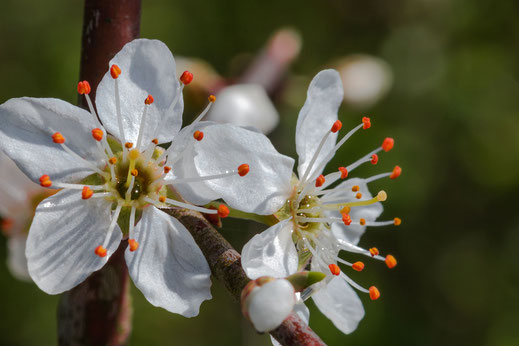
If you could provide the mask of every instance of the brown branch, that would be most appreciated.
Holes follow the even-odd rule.
[[[106,265],[100,270],[94,273],[82,283],[71,290],[62,295],[58,308],[58,339],[60,345],[127,345],[131,329],[131,306],[129,294],[129,278],[124,256],[124,252],[127,246],[127,241],[123,241]],[[81,58],[80,80],[87,80],[93,87],[90,97],[95,98],[95,89],[108,69],[108,63],[119,50],[127,43],[139,36],[141,0],[85,0]],[[83,98],[79,98],[79,104],[86,108]]]
[[[227,289],[235,299],[239,301],[242,290],[249,280],[241,266],[241,259],[240,255],[222,235],[218,233],[200,213],[194,211],[177,208],[163,209],[163,211],[176,218],[188,229],[206,257],[213,274]],[[283,323],[280,327],[271,332],[271,335],[283,345],[324,345],[324,342],[311,329],[306,323],[299,318],[296,314],[292,313]]]

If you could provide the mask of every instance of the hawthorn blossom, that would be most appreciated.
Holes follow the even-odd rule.
[[[354,271],[362,271],[364,263],[359,261],[351,263],[339,257],[338,253],[342,250],[384,261],[390,268],[397,264],[393,256],[381,257],[376,248],[366,250],[356,245],[367,226],[399,225],[401,221],[397,218],[386,221],[376,221],[383,209],[381,203],[388,196],[383,190],[372,196],[368,189],[368,183],[386,177],[397,178],[402,170],[397,165],[392,172],[379,174],[366,179],[356,178],[347,179],[348,175],[359,166],[366,163],[377,164],[379,151],[390,151],[395,143],[392,138],[386,138],[381,145],[351,164],[340,168],[326,176],[321,173],[337,151],[355,132],[371,127],[370,119],[366,117],[337,143],[337,135],[343,124],[338,120],[337,112],[343,97],[343,89],[339,74],[333,70],[326,70],[319,73],[310,84],[306,102],[300,112],[296,128],[296,147],[299,158],[297,175],[291,175],[293,161],[284,158],[270,163],[277,168],[263,175],[264,181],[272,181],[271,173],[279,175],[278,190],[266,195],[261,193],[261,180],[258,185],[259,194],[248,194],[239,201],[226,199],[225,195],[231,193],[228,188],[225,192],[218,184],[206,182],[205,187],[223,197],[232,208],[259,214],[273,213],[280,222],[255,236],[244,246],[242,253],[242,265],[250,279],[255,279],[264,276],[283,278],[310,266],[310,270],[326,273],[328,278],[301,293],[302,300],[312,297],[320,310],[344,333],[351,333],[365,314],[360,300],[353,288],[376,299],[381,295],[375,285],[367,289],[356,283],[340,269],[339,264],[351,267]],[[198,143],[199,152],[196,158],[217,169],[221,157],[204,154],[206,143]],[[241,140],[241,151],[236,148],[236,156],[231,160],[239,160],[261,150]],[[215,129],[206,129],[208,134]]]
[[[195,206],[174,199],[174,192],[168,186],[176,185],[189,186],[208,181],[225,181],[229,185],[248,178],[249,164],[242,163],[221,170],[186,176],[181,173],[192,168],[182,165],[182,159],[190,155],[195,144],[208,139],[213,141],[210,151],[219,153],[231,148],[235,137],[249,134],[236,128],[228,137],[210,138],[201,129],[212,125],[199,122],[214,101],[214,96],[209,97],[210,104],[193,123],[181,130],[183,104],[181,89],[193,79],[192,73],[184,72],[178,82],[173,55],[161,41],[140,39],[130,42],[110,61],[110,68],[97,88],[96,101],[97,114],[89,95],[91,89],[87,80],[78,83],[78,92],[86,97],[90,112],[57,99],[14,98],[0,106],[0,146],[27,176],[44,187],[63,189],[39,204],[29,232],[26,253],[30,275],[40,288],[51,295],[71,289],[105,264],[124,238],[128,238],[128,246],[125,252],[129,273],[135,284],[152,304],[188,317],[197,315],[202,302],[210,297],[210,269],[201,251],[188,231],[179,221],[158,209],[175,205],[210,214],[228,215],[228,209],[224,206],[214,210]],[[273,157],[279,154],[272,148],[265,152]],[[157,144],[171,142],[167,151]],[[189,194],[182,196],[192,202]]]
[[[28,179],[18,168],[12,160],[11,160],[0,150],[0,175],[2,178],[0,181],[0,215],[2,219],[1,229],[7,238],[8,255],[7,262],[7,266],[13,276],[20,280],[31,281],[27,266],[27,261],[25,255],[25,246],[29,229],[37,204],[45,198],[54,193],[54,190],[49,190],[44,188]]]

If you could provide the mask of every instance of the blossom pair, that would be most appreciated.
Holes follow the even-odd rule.
[[[78,90],[87,100],[89,112],[61,100],[25,98],[12,99],[0,106],[0,147],[31,180],[44,187],[62,189],[55,194],[43,200],[37,208],[29,233],[26,250],[29,273],[37,285],[47,293],[56,294],[71,289],[103,266],[118,248],[123,238],[129,239],[125,257],[132,280],[151,303],[188,317],[197,315],[202,302],[210,297],[210,269],[201,251],[186,228],[177,220],[158,209],[174,205],[224,217],[229,213],[225,205],[216,210],[196,206],[180,201],[174,188],[182,191],[183,198],[196,204],[198,194],[189,193],[203,182],[221,182],[227,186],[244,184],[243,180],[257,180],[260,172],[258,163],[279,156],[266,137],[256,132],[229,125],[218,125],[200,122],[214,100],[212,96],[208,106],[193,123],[181,129],[183,108],[182,89],[194,77],[187,71],[177,79],[174,59],[168,48],[160,41],[140,39],[130,42],[111,60],[106,73],[97,89],[95,107],[89,96],[92,88],[86,80],[78,83]],[[196,162],[196,148],[199,143],[206,141],[213,143],[209,152],[228,152],[231,156],[235,137],[244,137],[253,145],[261,145],[265,150],[263,154],[239,163],[226,165],[220,170],[206,169]],[[229,133],[224,137],[211,135],[223,129]]]

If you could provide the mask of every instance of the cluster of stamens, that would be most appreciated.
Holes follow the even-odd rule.
[[[287,203],[285,210],[286,217],[292,217],[297,248],[301,258],[307,263],[311,260],[320,268],[328,268],[332,275],[341,277],[358,290],[369,294],[370,298],[374,300],[380,298],[380,291],[373,285],[368,290],[359,285],[342,272],[337,263],[342,263],[359,272],[363,270],[365,266],[363,262],[359,261],[351,263],[337,256],[340,249],[364,255],[385,262],[388,268],[394,268],[398,262],[391,254],[384,257],[380,256],[378,249],[373,247],[369,251],[334,236],[331,231],[331,223],[342,223],[346,226],[384,226],[391,225],[398,226],[402,223],[400,218],[386,221],[370,221],[363,218],[354,221],[350,215],[352,209],[367,206],[387,200],[387,195],[385,191],[381,191],[373,198],[364,198],[368,191],[363,192],[358,184],[347,188],[340,185],[333,188],[328,188],[333,184],[347,178],[350,172],[364,163],[369,162],[374,165],[378,163],[379,159],[378,152],[382,151],[388,152],[394,147],[394,139],[386,138],[380,146],[355,162],[345,167],[339,167],[337,172],[325,175],[310,176],[310,173],[330,133],[337,133],[342,127],[342,123],[337,120],[323,138],[301,179],[294,184],[293,195]],[[361,124],[355,127],[341,139],[330,153],[322,161],[323,166],[333,157],[335,153],[355,132],[361,128],[365,130],[371,127],[370,118],[364,117]],[[398,165],[390,172],[382,173],[363,180],[366,184],[385,177],[396,179],[401,173],[401,169]],[[328,212],[340,212],[341,217],[329,216]],[[315,171],[320,172],[325,167],[316,167]]]
[[[96,127],[92,130],[93,145],[97,145],[103,159],[98,162],[92,162],[83,158],[67,146],[65,137],[59,132],[55,132],[51,135],[53,142],[61,146],[64,151],[81,161],[94,173],[86,178],[84,182],[96,181],[96,184],[73,184],[53,182],[48,175],[42,175],[40,179],[41,186],[67,189],[80,190],[83,200],[102,198],[111,202],[112,218],[104,242],[95,248],[94,253],[100,257],[105,257],[107,253],[107,245],[123,208],[130,208],[128,239],[129,250],[133,252],[138,249],[139,244],[134,237],[134,230],[137,210],[149,205],[160,207],[174,206],[194,210],[208,214],[215,214],[222,218],[229,216],[229,209],[223,204],[217,209],[209,209],[196,206],[169,198],[166,185],[223,178],[236,175],[245,176],[249,171],[249,164],[243,164],[233,170],[217,175],[182,178],[175,178],[171,173],[173,165],[186,153],[188,148],[204,138],[204,132],[197,130],[193,132],[193,139],[182,152],[176,155],[172,154],[172,145],[166,150],[159,146],[158,140],[154,139],[149,143],[143,143],[143,134],[150,107],[154,101],[153,95],[148,95],[144,101],[139,133],[136,143],[126,142],[120,106],[118,79],[122,72],[119,66],[113,64],[110,68],[110,72],[115,84],[115,101],[119,133],[121,141],[120,150],[115,150],[111,147],[104,129],[97,116],[89,96],[91,89],[90,84],[86,81],[79,82],[77,87],[78,93],[84,95],[95,122]],[[192,81],[193,76],[189,71],[185,71],[180,78],[180,87],[173,103],[178,103],[183,87]],[[212,94],[209,98],[209,104],[190,126],[196,125],[205,115],[216,100]],[[160,122],[154,131],[157,132],[161,127]],[[111,138],[112,144],[115,140]]]

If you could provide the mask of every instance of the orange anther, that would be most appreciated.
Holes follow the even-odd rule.
[[[110,69],[110,73],[113,79],[117,79],[118,77],[121,73],[121,68],[120,70],[119,66],[114,64],[115,65],[112,65]]]
[[[98,128],[96,128],[92,130],[92,135],[95,140],[100,141],[102,140],[104,134],[102,130]]]
[[[77,90],[79,94],[88,94],[91,92],[91,88],[89,82],[87,81],[81,81],[78,83]]]
[[[212,103],[214,103],[216,101],[216,97],[214,95],[210,95],[208,98],[208,100]]]
[[[317,187],[321,187],[325,182],[325,178],[324,175],[321,174],[320,176],[316,178],[315,186]]]
[[[185,85],[187,85],[192,82],[193,78],[193,74],[192,73],[188,71],[184,71],[181,76],[180,79],[181,82]]]
[[[145,102],[146,105],[151,105],[154,101],[154,99],[152,95],[148,95],[144,102]]]
[[[167,174],[171,171],[171,167],[169,166],[164,166],[164,167],[163,169],[165,174]]]
[[[117,161],[117,158],[115,157],[113,157],[108,160],[110,164],[114,165]]]
[[[133,143],[129,142],[126,142],[125,144],[125,148],[129,149],[133,147]]]
[[[130,251],[132,252],[137,250],[139,246],[139,243],[134,239],[129,239],[128,242]]]
[[[377,164],[379,159],[378,155],[377,154],[373,154],[371,157],[371,163],[373,164]]]
[[[362,193],[359,192],[355,195],[356,199],[361,199],[362,197]]]
[[[57,132],[52,135],[53,142],[59,144],[63,144],[65,142],[65,138],[63,136],[60,132]]]
[[[158,145],[158,139],[156,138],[155,137],[152,141],[153,144]]]
[[[363,129],[367,129],[371,127],[371,125],[370,118],[368,117],[363,117],[362,119],[363,125]]]
[[[350,214],[342,214],[342,220],[345,225],[348,226],[350,225],[352,221],[349,215]]]
[[[346,168],[344,167],[340,167],[338,168],[341,173],[341,179],[345,179],[348,175],[348,172]]]
[[[341,209],[340,213],[343,214],[349,214],[351,210],[352,209],[348,206],[346,206],[342,209]]]
[[[392,269],[393,268],[397,265],[397,262],[394,256],[390,255],[387,255],[385,259],[385,262],[388,268]]]
[[[360,189],[358,185],[354,185],[352,188],[352,192],[358,192]]]
[[[47,175],[42,175],[39,180],[42,187],[50,187],[52,185],[52,181],[51,181],[49,176]]]
[[[364,264],[364,263],[359,261],[354,263],[353,262],[352,269],[354,269],[354,270],[359,272],[363,270],[365,265]]]
[[[396,217],[394,219],[394,225],[397,226],[401,225],[402,220],[400,218]]]
[[[198,130],[194,132],[193,136],[197,141],[201,141],[203,139],[204,135],[205,134],[201,131],[198,131]]]
[[[373,247],[369,249],[370,254],[373,256],[375,256],[379,255],[379,250],[375,247]]]
[[[387,152],[391,150],[393,148],[394,144],[394,140],[395,139],[387,137],[389,138],[385,138],[382,144],[382,146],[383,150]]]
[[[390,176],[389,175],[390,179],[394,179],[398,178],[401,174],[402,170],[399,166],[395,166]]]
[[[366,220],[364,218],[360,218],[359,223],[362,227],[363,226],[366,224]]]
[[[340,273],[340,269],[338,265],[334,264],[329,264],[329,267],[330,271],[333,275],[338,276]]]
[[[229,214],[230,212],[227,206],[223,204],[220,204],[218,208],[218,215],[222,218],[226,218]]]
[[[95,254],[99,256],[100,257],[105,257],[107,254],[107,250],[101,245],[99,245],[95,250]]]
[[[342,122],[339,120],[335,121],[331,128],[331,132],[334,133],[338,132],[342,127]]]
[[[93,194],[94,193],[92,189],[91,190],[88,186],[84,186],[82,190],[82,199],[85,200],[91,198]]]
[[[164,196],[159,196],[159,202],[164,203],[166,202],[166,197]]]
[[[380,298],[380,293],[378,289],[374,286],[371,286],[369,289],[369,295],[371,300],[376,300]]]
[[[240,176],[244,176],[248,174],[249,170],[249,165],[247,164],[243,164],[238,167],[238,173]]]
[[[132,169],[130,173],[132,176],[136,177],[138,174],[138,170],[136,169]]]

